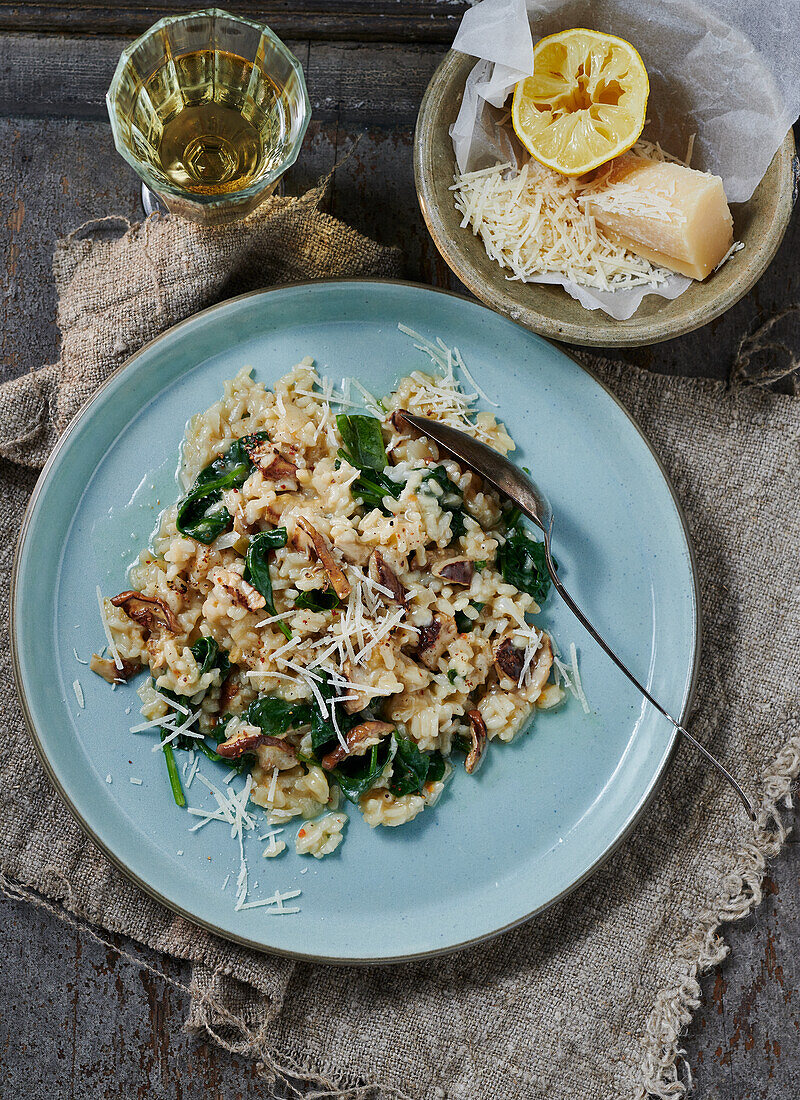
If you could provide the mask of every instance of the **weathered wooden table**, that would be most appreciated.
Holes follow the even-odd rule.
[[[50,264],[55,239],[88,219],[115,213],[136,221],[141,215],[137,179],[114,150],[102,99],[125,41],[165,14],[198,6],[188,0],[140,5],[131,0],[108,9],[89,0],[53,4],[0,0],[0,249],[2,253],[2,378],[9,378],[56,359],[58,342]],[[254,1065],[186,1037],[180,1029],[187,1005],[169,985],[40,911],[0,898],[3,981],[0,985],[0,1076],[3,1094],[33,1100],[67,1097],[248,1098],[266,1095]],[[331,169],[358,142],[358,147],[332,178],[328,210],[381,241],[403,247],[408,278],[459,289],[430,241],[419,213],[413,185],[412,132],[423,89],[453,36],[465,4],[456,0],[269,0],[261,7],[250,1],[227,6],[268,21],[303,61],[314,114],[301,158],[286,180],[291,193],[302,191]],[[800,844],[791,842],[766,881],[766,901],[755,914],[726,932],[733,954],[723,966],[703,980],[703,1001],[686,1038],[686,1057],[704,1100],[783,1100],[796,1094],[800,1079],[800,980],[794,961],[800,938]],[[777,362],[800,356],[800,218],[795,217],[774,264],[746,299],[705,329],[666,344],[621,353],[627,361],[664,373],[726,377],[741,341],[775,317],[769,354]],[[132,953],[186,982],[185,967],[120,941]]]

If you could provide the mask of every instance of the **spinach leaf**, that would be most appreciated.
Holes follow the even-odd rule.
[[[207,745],[205,740],[183,734],[166,746],[164,751],[167,758],[167,765],[174,794],[177,800],[177,792],[173,782],[173,770],[166,749],[191,750],[201,751],[209,760],[222,763],[239,773],[252,764],[252,755],[234,760],[222,757]],[[225,730],[233,715],[227,714],[219,721],[214,729],[208,736],[218,743],[225,739]],[[165,688],[159,688],[159,693],[170,701],[186,708],[191,706],[190,700]],[[172,715],[181,722],[187,717],[182,711],[175,710]],[[162,739],[169,734],[169,730],[161,728]]]
[[[456,538],[465,533],[465,527],[463,505],[463,494],[459,487],[451,481],[444,466],[440,465],[434,467],[423,476],[420,485],[420,492],[435,496],[442,510],[450,513],[450,522],[452,538]],[[441,492],[437,492],[432,488],[435,483],[441,488]]]
[[[428,771],[428,757],[419,751],[415,743],[411,739],[403,737],[397,737],[397,750],[393,763],[393,773],[389,782],[390,790],[398,797],[407,794],[419,792],[424,785]]]
[[[368,508],[377,508],[385,514],[390,516],[391,512],[383,503],[384,497],[389,496],[398,499],[402,490],[402,485],[394,482],[385,475],[376,472],[368,476],[362,475],[352,484],[351,491],[353,498]]]
[[[353,484],[351,491],[353,498],[369,508],[378,508],[386,514],[390,514],[383,504],[383,498],[388,495],[398,499],[403,487],[381,472],[387,467],[388,461],[382,437],[380,423],[377,419],[363,415],[338,415],[337,425],[344,444],[337,455],[362,472]]]
[[[455,682],[458,677],[458,673],[456,669],[452,668],[448,670],[447,676],[449,681],[452,686]]]
[[[166,761],[168,775],[174,800],[177,806],[181,807],[185,806],[186,801],[176,763],[172,743],[169,743],[163,746],[163,751]],[[162,730],[162,737],[166,735],[166,731]]]
[[[470,618],[462,611],[456,611],[454,616],[457,628],[460,633],[470,632],[475,628],[476,621]],[[485,603],[474,601],[470,601],[471,605],[479,612],[483,609]]]
[[[446,767],[445,760],[440,752],[435,751],[428,756],[428,772],[426,778],[426,782],[437,782],[443,779]]]
[[[338,415],[335,420],[344,444],[339,455],[346,459],[352,466],[361,470],[381,471],[389,464],[382,436],[380,420],[364,415]]]
[[[445,766],[443,757],[437,752],[428,755],[420,752],[413,740],[398,736],[396,754],[393,761],[393,773],[388,785],[393,794],[398,797],[408,794],[421,792],[426,783],[440,780],[444,776]]]
[[[266,599],[266,609],[271,616],[276,614],[268,559],[269,551],[286,545],[288,537],[286,527],[280,527],[254,535],[250,540],[246,555],[245,579]],[[292,639],[291,629],[281,620],[277,625],[287,639]]]
[[[303,592],[300,593],[293,606],[297,609],[308,609],[314,611],[323,611],[336,609],[341,602],[335,592],[331,589],[326,591],[317,589]]]
[[[540,605],[546,600],[551,581],[547,568],[544,543],[531,540],[522,526],[516,526],[508,535],[505,544],[499,548],[497,555],[498,564],[505,582],[532,596]]]
[[[332,773],[339,785],[345,798],[353,803],[357,803],[361,795],[372,787],[396,751],[396,740],[392,737],[383,739],[379,744],[373,746],[367,755],[346,758]]]
[[[456,735],[453,739],[453,748],[467,755],[471,750],[471,741],[467,737],[460,735]]]
[[[207,545],[232,526],[232,519],[222,501],[222,490],[243,485],[253,468],[247,449],[268,439],[267,432],[255,432],[235,441],[230,448],[201,471],[190,491],[179,505],[176,522],[176,526],[179,532]]]
[[[215,639],[211,637],[203,636],[197,640],[190,649],[198,665],[201,675],[216,667],[220,670],[220,681],[224,680],[230,671],[230,663],[227,653],[219,647]]]
[[[284,527],[276,527],[262,532],[251,538],[250,543],[252,546],[253,541],[257,540],[260,547],[264,549],[276,549],[286,547],[288,539],[287,529]]]
[[[336,720],[340,731],[344,736],[351,728],[369,719],[368,713],[364,711],[353,714],[346,713],[342,705],[336,702],[336,692],[330,681],[329,674],[324,670],[317,670],[321,675],[321,679],[316,686],[326,705],[327,715],[322,712],[316,697],[311,708],[311,737],[313,751],[318,760],[338,743],[338,737],[331,716],[334,707],[336,707]]]
[[[324,753],[325,748],[333,741],[338,740],[335,728],[332,723],[330,716],[331,708],[336,705],[333,701],[335,694],[328,673],[323,671],[321,681],[317,685],[318,690],[326,704],[328,711],[328,716],[324,715],[316,698],[314,702],[311,720],[311,732],[312,746],[315,754],[320,758]],[[338,719],[340,728],[343,732],[350,727],[346,723],[342,725],[342,720]]]
[[[291,703],[274,696],[262,696],[250,703],[243,716],[246,722],[261,729],[262,733],[271,736],[281,736],[288,731],[310,723],[312,718],[312,707],[308,704]]]

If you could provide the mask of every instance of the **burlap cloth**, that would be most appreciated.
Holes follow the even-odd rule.
[[[20,712],[4,637],[0,690],[4,751],[0,756],[3,836],[1,864],[6,892],[53,908],[61,917],[85,921],[94,936],[111,929],[193,963],[189,1027],[260,1059],[269,1079],[291,1080],[322,1095],[500,1100],[573,1100],[683,1094],[679,1036],[698,1000],[698,973],[725,957],[719,922],[742,917],[758,899],[765,859],[778,852],[787,825],[777,817],[800,767],[797,688],[800,407],[795,399],[756,388],[727,392],[717,383],[660,376],[594,359],[592,365],[638,419],[665,463],[688,515],[698,559],[705,631],[703,657],[692,728],[739,776],[762,807],[760,827],[751,827],[732,795],[692,751],[682,747],[660,794],[627,842],[589,883],[530,923],[485,945],[439,960],[386,968],[348,969],[301,964],[235,947],[170,914],[118,874],[66,814],[34,759]],[[41,463],[59,433],[94,387],[133,350],[171,324],[226,294],[279,281],[342,274],[395,274],[398,258],[317,211],[318,192],[300,201],[278,200],[248,226],[209,232],[169,218],[134,227],[118,240],[69,239],[58,244],[54,263],[63,343],[60,363],[3,386],[0,437],[4,572],[11,570],[12,540]],[[7,585],[3,585],[2,628],[8,630]]]

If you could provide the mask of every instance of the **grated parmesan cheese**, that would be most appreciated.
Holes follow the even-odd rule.
[[[573,682],[575,691],[585,713],[590,713],[590,708],[583,689],[578,668],[578,662],[576,645],[573,641],[570,646],[571,669]]]
[[[124,667],[121,659],[108,622],[101,587],[97,584],[96,592],[101,619],[109,650],[112,655],[116,668],[120,670]]]
[[[606,291],[644,286],[659,286],[671,275],[607,237],[585,206],[590,201],[596,208],[645,214],[657,220],[670,220],[669,196],[654,193],[645,197],[633,187],[623,184],[607,185],[614,161],[591,179],[566,177],[530,159],[518,172],[510,163],[456,176],[451,190],[455,192],[455,204],[462,216],[462,227],[470,226],[474,234],[480,236],[489,256],[512,274],[508,278],[525,281],[549,275],[565,278],[576,284]],[[632,152],[651,160],[688,164],[666,153],[657,143],[639,142]],[[690,140],[687,157],[691,156],[693,144]]]
[[[77,678],[73,683],[73,688],[78,704],[81,709],[85,709],[85,700],[83,690],[79,680]]]

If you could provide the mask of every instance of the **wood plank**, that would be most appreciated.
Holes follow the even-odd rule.
[[[277,1100],[286,1093],[269,1089],[251,1061],[188,1037],[181,1029],[187,1006],[184,996],[151,974],[31,906],[0,897],[0,936],[8,979],[0,985],[0,1046],[7,1095],[36,1100],[146,1097],[150,1100],[206,1100],[210,1097],[236,1097],[240,1100]],[[785,1100],[796,1095],[800,1079],[800,979],[794,958],[800,937],[800,842],[793,840],[771,870],[763,907],[744,921],[727,926],[725,933],[732,950],[727,962],[702,979],[704,999],[683,1042],[695,1082],[695,1096],[708,1100]],[[167,975],[188,984],[189,968],[166,956],[158,956],[119,936],[116,941],[136,959],[155,965]]]
[[[422,95],[445,50],[439,46],[401,46],[343,43],[332,44],[292,41],[289,46],[305,67],[313,117],[323,121],[338,120],[356,124],[413,126]],[[122,38],[98,38],[87,41],[21,34],[0,36],[0,115],[106,119],[105,95],[126,41]]]
[[[263,3],[239,0],[228,4],[226,10],[267,24],[282,38],[292,38],[451,43],[467,3],[463,0],[302,0],[301,4],[288,0],[267,0]],[[20,3],[13,0],[0,0],[0,31],[22,31],[87,35],[139,35],[160,18],[198,9],[196,0],[153,0],[145,5],[134,3],[108,4],[83,0],[63,0],[57,3],[34,2]]]

